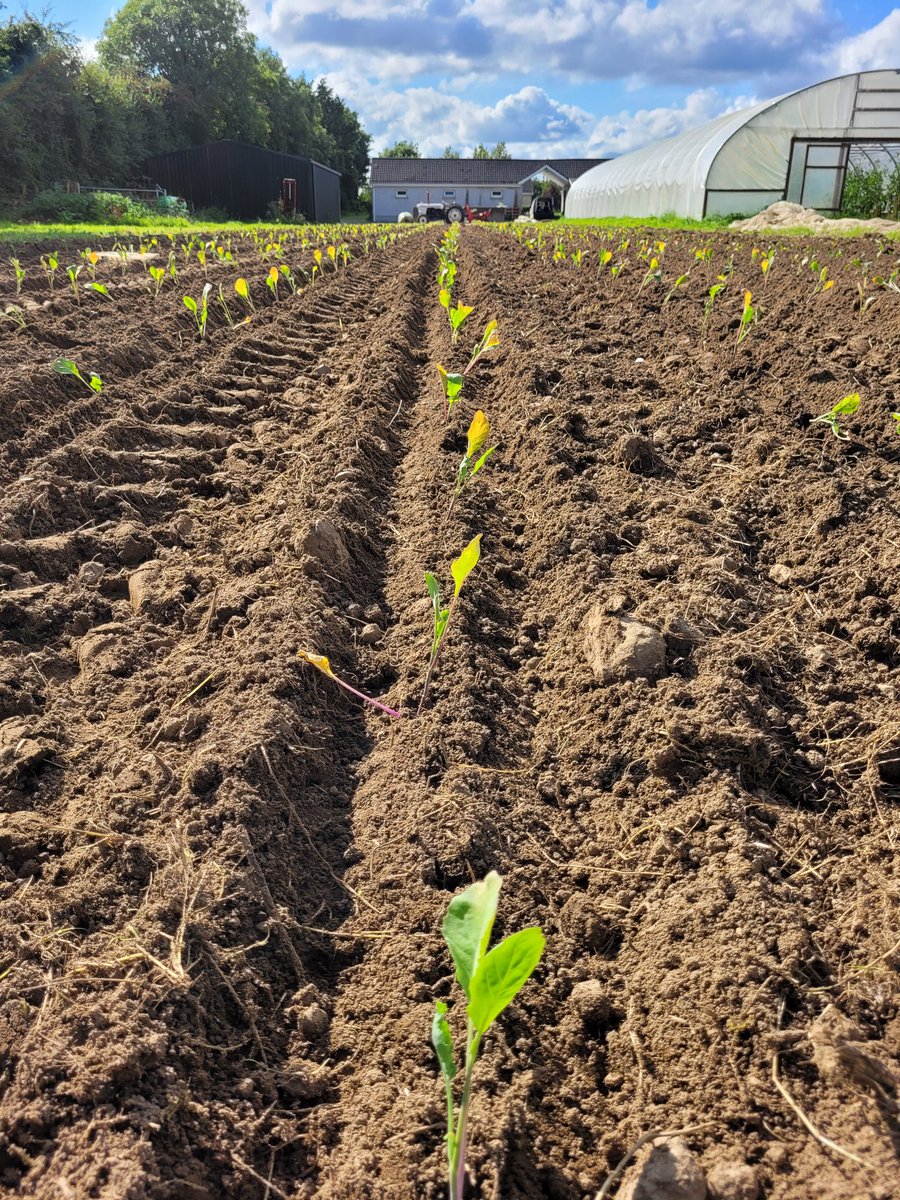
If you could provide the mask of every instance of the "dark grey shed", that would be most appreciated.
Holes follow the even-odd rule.
[[[154,156],[147,160],[146,173],[171,194],[181,196],[195,209],[213,207],[225,209],[235,219],[252,220],[265,217],[268,205],[280,197],[283,178],[294,178],[297,183],[297,210],[316,223],[338,222],[341,218],[340,173],[305,156],[289,154],[231,140],[226,139]]]

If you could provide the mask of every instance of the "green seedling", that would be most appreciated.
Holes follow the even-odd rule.
[[[154,298],[158,297],[166,274],[166,269],[152,264],[148,266],[148,273],[153,281],[154,287],[153,294]]]
[[[69,375],[75,377],[91,390],[97,393],[102,391],[103,384],[100,376],[91,371],[89,380],[85,379],[73,360],[59,358],[53,364],[53,370],[60,375]]]
[[[247,304],[251,311],[255,311],[255,309],[247,280],[241,277],[236,280],[234,284],[235,290],[239,297]]]
[[[463,386],[463,375],[455,373],[448,373],[443,366],[437,363],[437,369],[440,375],[447,404],[447,412],[448,418],[453,405],[459,397]]]
[[[51,293],[54,289],[55,275],[58,268],[58,259],[54,253],[49,253],[45,256],[41,256],[41,264],[47,276]]]
[[[451,327],[451,343],[455,344],[458,339],[459,333],[466,319],[474,310],[471,306],[467,306],[458,301],[456,308],[448,308],[448,315]]]
[[[748,290],[744,292],[744,302],[740,322],[738,327],[736,347],[740,345],[744,339],[748,336],[757,319],[757,310],[752,304],[752,293]]]
[[[462,374],[467,376],[482,356],[491,350],[499,346],[499,336],[497,332],[497,321],[492,319],[487,324],[481,338],[474,348],[468,364]]]
[[[91,249],[87,248],[80,252],[80,256],[83,260],[85,264],[92,281],[95,277],[96,266],[99,261],[99,254]]]
[[[441,291],[445,291],[449,294],[452,290],[457,270],[456,262],[450,261],[442,261],[438,273],[438,286]]]
[[[600,252],[598,271],[609,264],[612,260],[613,254],[611,250],[607,249]]]
[[[455,489],[448,512],[452,511],[453,504],[471,478],[478,473],[496,447],[491,447],[475,459],[490,434],[490,424],[484,413],[478,409],[473,418],[468,431],[466,453],[459,467]]]
[[[206,283],[203,288],[199,307],[196,300],[187,295],[183,297],[184,306],[192,313],[200,338],[205,338],[208,315],[208,298],[212,288],[212,283]]]
[[[297,288],[297,284],[288,264],[282,263],[279,267],[279,271],[282,277],[285,279],[292,294],[296,294]]]
[[[462,1090],[458,1107],[455,1102],[453,1084],[458,1073],[446,1003],[437,1000],[431,1030],[431,1041],[438,1059],[446,1099],[447,1129],[446,1137],[450,1200],[463,1200],[468,1133],[468,1122],[474,1071],[483,1038],[497,1018],[515,998],[536,969],[545,946],[545,938],[539,926],[529,927],[509,935],[492,948],[488,949],[496,914],[502,878],[492,870],[483,880],[475,883],[451,900],[442,927],[442,933],[454,963],[456,979],[465,995],[467,1020]]]
[[[677,277],[672,286],[666,294],[661,305],[666,306],[679,287],[681,287],[689,280],[689,272],[687,272]]]
[[[78,281],[78,277],[82,269],[81,265],[77,266],[71,266],[67,267],[66,272],[69,279],[71,289],[76,303],[80,305],[80,295]]]
[[[816,280],[811,295],[813,296],[831,289],[835,284],[835,279],[828,279],[828,273],[827,266],[823,266],[817,273]]]
[[[16,284],[15,291],[16,298],[20,296],[24,280],[26,276],[26,272],[21,266],[20,261],[16,258],[11,258],[10,261],[14,271]]]
[[[272,293],[276,302],[278,298],[278,291],[279,271],[276,266],[272,266],[270,269],[266,279],[266,285]]]
[[[897,432],[900,433],[900,412],[893,412],[889,415],[895,420],[897,428]],[[24,319],[23,321],[23,327],[24,325]]]
[[[372,707],[394,718],[400,718],[400,713],[396,710],[369,696],[356,689],[335,675],[326,656],[317,655],[299,648],[298,656],[324,674],[340,687]]]
[[[468,576],[479,561],[481,534],[478,534],[451,564],[451,571],[454,581],[454,594],[448,607],[444,608],[441,601],[439,584],[434,575],[426,570],[425,580],[428,593],[432,603],[434,623],[432,645],[421,698],[418,706],[417,715],[421,713],[427,698],[434,669],[463,585]]]
[[[812,423],[822,423],[827,425],[837,440],[850,441],[849,436],[842,431],[838,421],[839,417],[853,415],[860,406],[860,396],[857,392],[843,398],[829,411],[814,418]]]
[[[224,296],[224,291],[223,286],[220,282],[219,286],[218,295],[219,302],[224,314],[229,327],[233,329],[235,322],[231,314]]]
[[[22,329],[26,329],[26,321],[24,311],[19,305],[10,305],[2,312],[0,312],[0,320],[6,320]]]
[[[107,287],[103,284],[96,281],[92,281],[86,286],[91,290],[100,295],[103,296],[111,301],[112,297]]]
[[[653,257],[650,261],[648,269],[638,289],[639,294],[649,283],[654,283],[658,284],[662,282],[662,271],[657,257]]]

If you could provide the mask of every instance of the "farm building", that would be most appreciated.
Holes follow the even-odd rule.
[[[702,126],[610,161],[580,176],[568,195],[567,214],[572,217],[655,216],[670,213],[692,218],[731,213],[754,214],[776,201],[788,200],[828,212],[839,210],[848,167],[900,159],[900,70],[878,70],[835,78],[718,118]]]
[[[193,209],[222,208],[235,219],[252,220],[265,217],[270,203],[280,199],[284,179],[296,180],[296,210],[315,222],[337,222],[341,218],[340,173],[307,157],[279,152],[230,140],[222,140],[154,156],[147,161],[146,174],[170,193],[183,197]]]
[[[453,202],[470,205],[474,208],[506,208],[516,215],[531,205],[534,179],[542,179],[557,185],[565,205],[565,197],[573,181],[605,160],[599,159],[446,159],[376,158],[371,161],[371,176],[373,220],[377,222],[393,222],[401,212],[411,211],[417,203]]]

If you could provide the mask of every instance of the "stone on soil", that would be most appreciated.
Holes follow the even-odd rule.
[[[349,556],[344,539],[333,522],[327,518],[318,518],[312,523],[301,544],[301,551],[318,559],[325,564],[346,562]]]
[[[709,1200],[758,1200],[759,1188],[757,1176],[754,1168],[744,1163],[724,1162],[716,1165],[708,1172],[707,1183]]]
[[[587,658],[598,680],[603,684],[640,679],[655,681],[665,674],[665,641],[660,631],[625,615],[610,615],[601,603],[591,610],[585,622],[585,643]]]
[[[622,1186],[618,1193],[618,1200],[705,1200],[707,1193],[705,1176],[685,1144],[680,1138],[658,1139],[651,1146],[627,1172]]]

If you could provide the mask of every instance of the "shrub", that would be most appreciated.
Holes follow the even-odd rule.
[[[21,214],[25,219],[67,224],[82,223],[149,223],[155,214],[147,206],[120,194],[97,192],[68,193],[58,189],[50,189],[36,195],[24,208]]]

